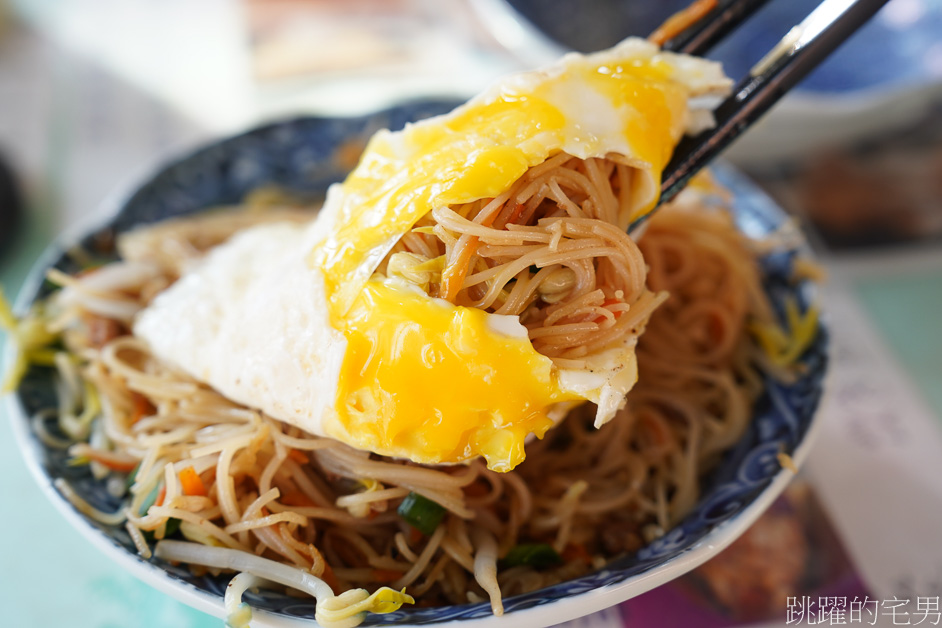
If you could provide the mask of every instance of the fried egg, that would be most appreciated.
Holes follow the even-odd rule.
[[[562,369],[534,349],[518,317],[498,315],[432,298],[413,284],[374,272],[398,239],[433,208],[496,196],[532,167],[561,151],[581,158],[610,157],[634,168],[633,197],[619,220],[623,227],[656,204],[661,173],[684,130],[703,125],[702,114],[690,105],[690,98],[730,87],[716,63],[662,52],[648,42],[631,39],[610,50],[590,55],[569,54],[551,68],[508,77],[451,113],[373,136],[352,175],[329,191],[323,210],[310,225],[270,224],[246,230],[210,252],[203,262],[162,293],[139,315],[133,329],[159,357],[231,398],[312,433],[336,439],[359,449],[430,464],[463,462],[481,455],[492,470],[508,471],[524,459],[527,438],[541,437],[574,405],[588,400],[599,404],[599,423],[612,416],[637,378],[633,340],[599,353],[584,370]]]

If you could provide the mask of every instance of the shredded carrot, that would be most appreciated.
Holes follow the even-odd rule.
[[[89,449],[83,455],[90,460],[98,463],[113,471],[124,473],[129,473],[134,470],[138,463],[138,460],[128,460],[111,455],[107,452]]]
[[[717,344],[719,344],[722,340],[726,327],[723,322],[723,318],[721,318],[714,315],[709,318],[708,328],[711,341]]]
[[[526,207],[526,204],[517,203],[513,211],[505,224],[514,224],[519,219]]]
[[[206,496],[208,492],[202,480],[192,467],[185,467],[178,474],[184,494],[190,496]]]
[[[704,17],[717,6],[717,0],[695,0],[689,6],[672,15],[648,37],[649,41],[660,46],[678,35]]]
[[[663,422],[651,418],[647,415],[643,415],[640,419],[641,426],[645,429],[645,433],[652,439],[657,446],[665,446],[670,444],[673,438],[668,428]]]
[[[92,314],[86,313],[81,316],[87,328],[89,342],[93,348],[100,348],[123,333],[123,329],[120,323],[112,319]]]
[[[162,506],[166,495],[166,485],[162,485],[158,494],[155,504],[157,506]]]
[[[439,297],[449,301],[454,302],[461,285],[467,275],[471,260],[480,246],[479,238],[471,235],[467,244],[453,264],[447,266],[442,273],[442,281],[439,293]],[[513,223],[519,218],[524,209],[525,205],[517,204],[505,225]],[[495,210],[491,215],[481,221],[481,226],[490,227],[494,222],[500,213],[500,210]]]
[[[481,220],[481,225],[488,227],[492,226],[494,222],[498,216],[501,210],[495,210],[491,215]],[[489,202],[494,199],[488,199],[487,202]]]
[[[477,236],[471,236],[466,246],[461,251],[454,263],[446,267],[442,274],[442,283],[440,289],[440,298],[453,302],[456,297],[461,285],[466,277],[471,259],[479,247],[479,240]]]
[[[372,569],[372,580],[379,583],[390,583],[395,581],[402,577],[404,572],[396,570],[386,569]]]
[[[131,417],[131,425],[135,424],[145,416],[151,415],[156,409],[146,397],[136,392],[132,392],[132,397],[133,405]]]
[[[618,299],[610,298],[605,300],[604,300],[601,306],[607,308],[612,305],[617,304],[625,302]],[[595,317],[594,322],[599,323],[603,322],[607,318],[603,315],[598,315],[600,316]],[[620,310],[613,312],[613,314],[616,320],[620,317],[623,312]]]
[[[339,582],[331,566],[324,561],[324,570],[320,577],[335,593],[340,590]]]
[[[295,449],[290,449],[288,455],[291,459],[303,465],[309,464],[310,460],[307,455],[303,452],[299,450]]]
[[[561,556],[567,564],[575,562],[590,563],[591,561],[591,556],[584,545],[580,543],[569,543],[564,549]]]
[[[303,507],[317,507],[316,503],[306,495],[299,491],[294,491],[286,492],[280,499],[281,503],[288,506]]]
[[[409,533],[409,542],[411,546],[419,542],[423,537],[422,533],[416,528],[410,526]]]
[[[488,485],[484,482],[476,481],[466,486],[463,489],[465,496],[473,498],[483,497],[489,493]]]

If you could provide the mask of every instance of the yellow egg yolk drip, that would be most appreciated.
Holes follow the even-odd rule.
[[[497,93],[473,100],[449,114],[409,126],[397,133],[382,131],[373,136],[359,164],[342,185],[342,197],[329,233],[310,255],[309,262],[323,270],[332,319],[337,322],[353,304],[363,286],[396,241],[434,207],[464,203],[498,195],[531,168],[561,150],[582,158],[607,156],[615,146],[653,181],[633,217],[643,214],[656,204],[657,183],[686,122],[687,89],[671,80],[672,66],[655,57],[600,65],[581,57],[545,74],[526,75],[524,82],[504,84]],[[593,131],[594,120],[608,121]]]
[[[540,438],[553,423],[546,413],[554,403],[577,398],[559,390],[550,359],[537,353],[526,336],[514,337],[493,330],[485,312],[431,299],[415,290],[391,286],[375,280],[368,282],[346,318],[345,336],[348,344],[339,380],[335,415],[324,423],[328,435],[368,451],[425,463],[456,463],[481,455],[493,471],[507,472],[524,460],[524,440],[531,432]]]

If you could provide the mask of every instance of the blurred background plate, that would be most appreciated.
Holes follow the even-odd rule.
[[[754,166],[799,158],[808,151],[901,129],[921,117],[942,92],[942,0],[892,0],[840,49],[813,72],[765,118],[731,147],[728,158]],[[619,0],[473,0],[474,5],[500,41],[521,55],[551,58],[565,50],[592,51],[607,48],[629,35],[645,37],[669,15],[689,5],[688,0],[664,0],[660,2],[634,2]],[[727,73],[735,79],[743,76],[796,24],[818,5],[820,0],[791,0],[769,3],[707,56],[722,62]]]

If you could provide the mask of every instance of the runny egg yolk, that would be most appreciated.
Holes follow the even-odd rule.
[[[345,318],[344,334],[348,344],[339,380],[335,415],[324,423],[328,435],[362,449],[424,463],[457,463],[481,455],[493,471],[508,471],[524,460],[524,441],[531,432],[540,438],[554,424],[547,414],[556,403],[578,398],[560,390],[549,358],[536,353],[522,328],[519,337],[493,329],[495,316],[473,308],[459,307],[427,296],[416,290],[370,280]]]
[[[519,85],[511,83],[487,98],[473,100],[445,116],[411,125],[396,133],[380,132],[370,141],[358,166],[343,183],[344,200],[331,233],[312,253],[309,262],[323,269],[332,316],[342,316],[393,242],[435,207],[465,203],[499,194],[527,171],[559,150],[581,157],[604,156],[611,151],[618,151],[647,166],[656,181],[682,132],[688,94],[684,87],[671,81],[672,67],[657,57],[598,64],[583,60],[569,62],[556,74],[548,74]],[[654,185],[632,218],[649,210],[657,200]]]
[[[408,126],[400,132],[381,131],[372,138],[357,167],[325,205],[326,229],[307,257],[308,266],[321,270],[331,324],[344,335],[347,343],[333,412],[324,422],[325,433],[358,448],[424,463],[456,463],[482,455],[491,469],[507,472],[524,459],[524,441],[531,433],[540,438],[553,423],[548,414],[561,402],[587,399],[561,389],[552,360],[536,352],[519,321],[510,321],[519,335],[500,333],[493,325],[503,319],[476,309],[457,307],[419,292],[370,277],[396,241],[432,209],[498,196],[526,172],[560,151],[582,158],[618,155],[636,169],[628,204],[632,216],[619,216],[622,223],[650,209],[656,201],[660,174],[685,126],[688,91],[672,77],[676,69],[656,54],[636,57],[612,55],[601,57],[568,57],[551,71],[522,74],[445,115]]]

